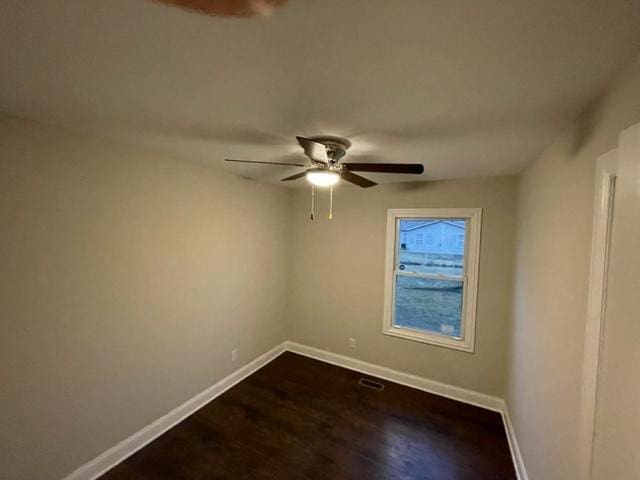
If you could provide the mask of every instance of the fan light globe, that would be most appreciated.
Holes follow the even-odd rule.
[[[337,172],[327,171],[323,171],[310,171],[306,173],[306,179],[311,183],[316,186],[321,187],[328,187],[334,185],[339,181],[340,177]]]

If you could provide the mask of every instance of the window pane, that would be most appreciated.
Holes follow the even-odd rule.
[[[416,273],[437,274],[452,276],[462,276],[465,246],[466,230],[466,221],[458,219],[426,218],[422,219],[405,219],[399,220],[399,230],[400,240],[397,244],[397,268],[403,271]]]
[[[463,291],[463,281],[438,280],[400,275],[396,275],[395,294],[395,303],[394,326],[414,329],[459,338],[461,334],[461,318]]]

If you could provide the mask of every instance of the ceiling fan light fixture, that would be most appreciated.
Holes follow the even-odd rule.
[[[317,170],[311,170],[306,173],[306,179],[312,184],[319,187],[328,187],[334,185],[339,182],[340,176],[338,173],[333,171]]]

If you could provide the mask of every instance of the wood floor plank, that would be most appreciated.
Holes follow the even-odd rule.
[[[413,389],[287,352],[213,401],[103,476],[100,480],[202,480],[223,479],[338,480],[364,479],[371,480],[512,480],[516,478],[502,421],[499,414]],[[384,391],[377,391],[360,386],[357,381],[364,376],[384,384]]]

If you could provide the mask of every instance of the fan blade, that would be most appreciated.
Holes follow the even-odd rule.
[[[344,163],[343,165],[348,171],[363,172],[391,173],[406,174],[421,174],[424,172],[424,168],[422,164],[407,164],[385,163]]]
[[[377,185],[377,183],[370,180],[364,177],[355,174],[348,171],[341,171],[340,174],[341,178],[346,181],[352,183],[361,187],[366,188],[371,187]]]
[[[307,138],[298,136],[296,138],[297,140],[304,150],[306,156],[316,162],[327,163],[329,159],[327,155],[326,146],[323,144]]]
[[[279,162],[257,161],[238,160],[236,159],[223,159],[228,162],[247,163],[260,164],[279,165],[288,166],[305,167],[305,165],[303,164],[296,164]]]
[[[280,181],[289,181],[298,179],[306,175],[306,171],[299,173],[285,178]]]

